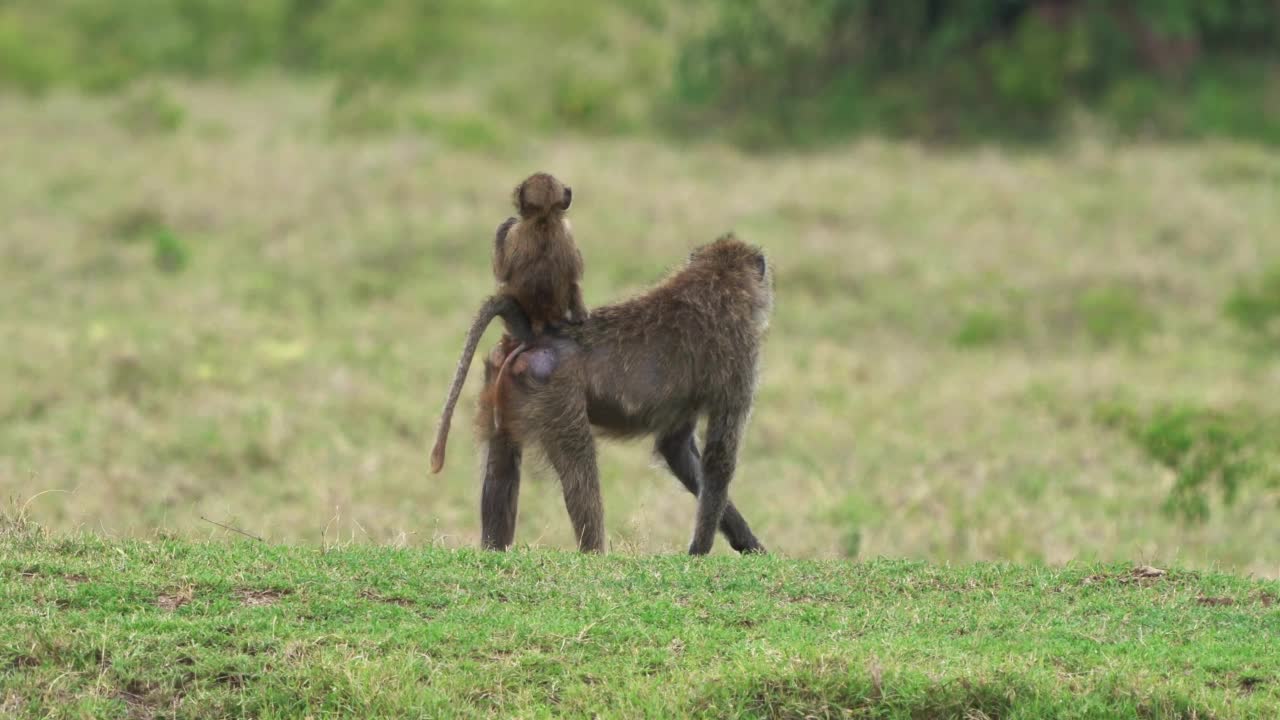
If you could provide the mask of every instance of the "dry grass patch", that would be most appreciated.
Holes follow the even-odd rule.
[[[580,191],[571,213],[586,262],[585,295],[591,305],[621,298],[657,279],[693,247],[729,229],[765,247],[778,272],[777,305],[733,498],[770,549],[795,556],[1058,562],[1089,558],[1228,567],[1275,577],[1274,487],[1243,481],[1230,506],[1211,494],[1205,523],[1191,524],[1164,511],[1173,478],[1126,437],[1089,420],[1099,404],[1123,392],[1137,408],[1250,406],[1263,418],[1280,417],[1280,376],[1223,308],[1237,288],[1254,288],[1262,260],[1280,255],[1280,210],[1271,173],[1244,173],[1220,183],[1214,167],[1280,165],[1277,151],[1224,143],[1114,146],[1087,137],[1047,152],[945,151],[871,140],[812,154],[753,157],[714,144],[674,148],[643,139],[533,138],[502,154],[487,153],[431,135],[397,132],[335,138],[327,129],[328,91],[299,83],[232,88],[170,87],[164,95],[185,110],[172,131],[135,134],[118,125],[114,101],[65,95],[0,105],[0,135],[10,140],[0,176],[0,320],[8,349],[0,355],[0,495],[39,496],[27,510],[56,531],[86,526],[121,535],[211,533],[199,516],[218,517],[273,541],[312,542],[323,533],[350,541],[467,546],[478,539],[476,464],[465,456],[426,481],[426,448],[467,320],[489,285],[489,237],[509,210],[507,192],[532,169],[550,169]],[[600,458],[611,546],[644,555],[685,546],[693,500],[653,461],[647,445],[604,443]],[[560,494],[546,469],[530,463],[517,542],[552,547],[574,546]]]

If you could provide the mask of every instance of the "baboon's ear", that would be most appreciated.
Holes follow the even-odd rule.
[[[765,277],[767,269],[767,262],[765,256],[762,254],[757,254],[756,259],[757,266],[759,274],[762,279]]]
[[[561,204],[561,211],[568,211],[572,201],[572,188],[566,184],[564,187],[564,198]]]

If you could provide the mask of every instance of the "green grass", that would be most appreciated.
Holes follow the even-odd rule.
[[[791,557],[900,557],[942,562],[1142,561],[1280,576],[1274,471],[1243,475],[1228,505],[1215,472],[1201,474],[1207,518],[1193,524],[1165,510],[1181,471],[1150,451],[1143,434],[1099,420],[1099,409],[1122,397],[1138,419],[1181,406],[1274,429],[1280,416],[1280,373],[1239,307],[1265,307],[1266,270],[1280,254],[1277,151],[1240,144],[1110,145],[1085,137],[1059,152],[938,151],[904,143],[864,142],[810,155],[751,156],[719,145],[672,146],[655,141],[507,135],[507,118],[492,116],[489,130],[467,129],[467,97],[421,95],[413,103],[446,121],[415,128],[334,133],[333,86],[267,82],[236,87],[159,85],[148,95],[180,109],[181,123],[159,132],[121,124],[121,98],[62,95],[0,104],[6,161],[0,168],[0,444],[0,497],[16,497],[47,527],[143,538],[160,529],[186,536],[208,529],[199,516],[230,522],[278,543],[357,537],[376,544],[474,546],[478,537],[478,466],[465,416],[478,384],[473,371],[444,474],[427,473],[430,437],[469,317],[491,286],[488,254],[494,226],[509,213],[509,188],[534,169],[551,170],[575,186],[574,228],[586,261],[585,293],[591,306],[622,298],[659,278],[694,246],[730,229],[765,248],[776,270],[777,300],[753,414],[731,495],[768,547]],[[612,552],[647,554],[686,547],[695,504],[640,443],[601,443],[606,522]],[[530,456],[517,540],[542,548],[575,547],[558,488],[543,464]],[[1241,435],[1243,456],[1265,458],[1262,436]],[[517,139],[495,152],[485,137]]]
[[[111,541],[83,535],[46,536],[10,522],[0,548],[0,714],[19,717],[391,717],[730,717],[1271,718],[1280,713],[1280,583],[1176,569],[1151,577],[1129,565],[1070,564],[1062,568],[984,564],[944,567],[906,561],[798,561],[778,557],[722,558],[587,556],[552,550],[493,554],[467,549],[268,545],[253,542]]]

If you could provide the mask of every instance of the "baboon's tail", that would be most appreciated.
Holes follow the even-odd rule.
[[[480,340],[491,321],[503,312],[510,300],[502,295],[494,295],[487,299],[477,314],[470,329],[456,369],[453,381],[443,409],[431,458],[432,473],[439,473],[444,464],[446,444],[452,417],[476,349]]]

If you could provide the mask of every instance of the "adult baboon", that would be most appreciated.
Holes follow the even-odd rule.
[[[518,356],[532,340],[550,327],[566,323],[580,324],[587,316],[580,285],[583,269],[582,257],[574,242],[569,222],[564,216],[572,201],[572,189],[549,174],[538,172],[526,178],[513,190],[513,201],[520,218],[508,218],[496,230],[492,265],[495,278],[499,284],[498,293],[486,300],[472,322],[441,417],[432,454],[432,471],[437,474],[443,467],[447,438],[453,413],[478,343],[489,323],[500,315],[506,323],[508,333],[514,334],[521,342],[507,357],[508,361]],[[500,425],[500,415],[493,415],[495,424]]]
[[[500,381],[498,370],[514,341],[506,337],[485,362],[485,389],[480,395],[477,429],[485,450],[482,501],[483,546],[503,550],[513,542],[523,446],[530,443],[542,450],[560,478],[565,501],[581,551],[605,550],[603,515],[592,426],[605,435],[623,438],[650,435],[671,471],[699,501],[689,554],[701,555],[710,551],[717,526],[740,553],[765,551],[728,498],[728,486],[734,472],[740,439],[752,406],[760,350],[772,304],[772,278],[763,253],[729,234],[695,250],[686,265],[654,288],[634,298],[594,310],[585,324],[536,339]],[[699,417],[707,418],[703,451],[700,455],[693,434]],[[508,422],[498,429],[488,422],[499,402]]]

